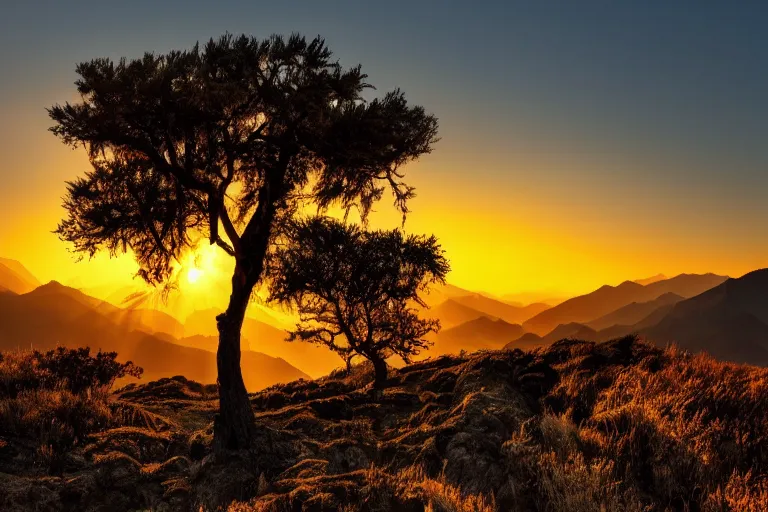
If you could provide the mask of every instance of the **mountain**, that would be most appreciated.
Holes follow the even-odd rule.
[[[216,382],[216,354],[210,351],[186,347],[169,341],[167,336],[157,336],[122,326],[112,318],[120,309],[54,281],[28,293],[20,295],[0,294],[0,350],[34,349],[47,350],[59,345],[71,347],[90,346],[93,350],[116,351],[122,360],[130,360],[144,368],[146,380],[182,374],[201,382]],[[278,382],[286,382],[299,378],[309,378],[306,374],[284,361],[253,352],[244,352],[241,362],[246,385],[252,392]]]
[[[549,305],[542,303],[535,303],[525,306],[516,306],[490,298],[481,294],[474,293],[470,295],[457,297],[452,300],[460,304],[481,312],[493,317],[499,318],[509,323],[521,323],[549,308]]]
[[[182,338],[185,333],[184,325],[172,316],[159,310],[144,308],[131,308],[112,313],[108,316],[118,324],[128,329],[137,329],[144,330],[152,334],[163,333],[168,334],[175,338]]]
[[[557,293],[535,292],[522,292],[518,293],[503,294],[500,299],[509,304],[517,306],[523,306],[527,304],[542,303],[551,307],[559,304],[565,301],[569,297],[560,297]]]
[[[645,286],[656,282],[669,279],[663,274],[658,274],[647,278],[634,280],[635,283]]]
[[[0,291],[6,291],[15,294],[26,293],[28,290],[24,282],[12,271],[4,265],[0,264]]]
[[[4,258],[0,258],[0,264],[8,269],[12,272],[28,287],[29,291],[37,287],[41,284],[37,278],[22,264],[15,260]]]
[[[523,328],[518,324],[512,324],[500,319],[493,319],[483,316],[443,331],[436,335],[434,346],[429,349],[429,355],[455,354],[463,350],[471,352],[483,349],[497,350],[501,348],[511,340],[518,338],[524,333]]]
[[[523,323],[524,329],[542,335],[551,331],[560,324],[565,324],[573,322],[586,323],[593,321],[633,302],[645,302],[653,300],[667,293],[673,293],[686,298],[695,296],[722,283],[727,277],[710,274],[699,275],[693,274],[682,274],[673,278],[652,283],[644,286],[633,281],[626,281],[615,287],[606,285],[591,293],[570,299],[550,309],[546,310]]]
[[[493,316],[463,304],[454,299],[448,299],[442,303],[423,312],[422,316],[426,318],[435,318],[440,320],[442,329],[448,329],[472,320],[482,317],[493,317]]]
[[[653,300],[644,302],[633,302],[586,324],[596,332],[616,325],[634,325],[646,318],[652,313],[661,307],[675,304],[685,298],[669,291]]]
[[[641,335],[656,343],[674,342],[683,349],[694,351],[705,351],[720,359],[757,365],[768,365],[768,269],[760,269],[737,279],[731,279],[701,294],[678,303],[655,325],[639,330]]]
[[[665,293],[674,293],[683,297],[688,298],[698,295],[726,281],[729,277],[709,273],[707,274],[681,274],[675,277],[661,281],[656,282],[646,286],[650,295],[657,297]]]
[[[548,346],[563,339],[594,340],[597,334],[595,330],[587,326],[575,322],[560,325],[544,336],[540,336],[534,333],[526,333],[520,337],[508,343],[503,347],[506,349],[513,349],[517,348],[526,349]]]
[[[420,294],[423,301],[431,308],[439,305],[450,299],[474,294],[470,291],[447,283],[443,285],[436,284],[432,286],[427,293]]]
[[[511,350],[517,348],[524,350],[529,350],[544,346],[547,344],[542,337],[534,333],[529,332],[524,334],[520,337],[506,344],[503,348]]]
[[[4,258],[0,258],[0,290],[6,290],[16,294],[28,293],[40,285],[39,281],[20,263],[14,260]]]
[[[281,358],[301,369],[315,378],[325,375],[344,364],[339,356],[326,347],[300,341],[292,342],[286,341],[288,332],[252,318],[246,317],[243,324],[241,334],[241,346],[275,357]],[[214,338],[218,337],[215,317],[222,312],[216,309],[198,310],[188,316],[184,323],[186,336],[200,335]]]

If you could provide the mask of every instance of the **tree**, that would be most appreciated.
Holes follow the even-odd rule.
[[[220,410],[214,424],[216,450],[248,448],[257,430],[240,369],[240,331],[252,290],[259,284],[275,242],[296,212],[311,205],[322,210],[334,205],[360,209],[363,218],[388,187],[404,216],[414,189],[403,182],[403,165],[432,150],[437,131],[437,120],[418,106],[409,106],[399,89],[367,102],[361,94],[371,88],[359,66],[344,70],[334,59],[322,39],[274,36],[266,40],[226,35],[201,47],[129,60],[97,59],[77,65],[79,102],[53,106],[48,112],[55,123],[51,130],[67,145],[86,148],[93,169],[69,184],[64,204],[68,214],[56,232],[77,251],[91,255],[103,248],[113,255],[130,249],[140,266],[139,276],[153,285],[170,280],[176,260],[203,237],[236,260],[228,309],[217,318],[219,341],[217,357]]]
[[[386,358],[396,354],[407,362],[429,343],[423,336],[440,328],[438,320],[420,318],[416,306],[427,307],[419,295],[435,282],[442,283],[450,267],[435,237],[404,235],[402,231],[364,231],[360,227],[322,216],[297,222],[290,241],[277,251],[274,267],[270,269],[270,299],[293,306],[299,313],[301,319],[288,339],[305,341],[325,345],[338,353],[347,361],[352,355],[357,354],[371,361],[375,370],[374,388],[379,390],[384,386],[387,376]]]

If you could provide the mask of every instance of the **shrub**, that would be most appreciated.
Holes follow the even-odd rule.
[[[76,394],[99,388],[109,389],[116,379],[127,376],[140,377],[144,370],[131,362],[121,363],[116,360],[117,356],[116,352],[101,352],[91,355],[88,347],[72,349],[58,347],[53,350],[42,352],[36,350],[27,352],[8,353],[0,357],[0,396],[14,397],[22,391],[44,389],[64,389]]]
[[[29,439],[36,443],[35,460],[49,472],[58,472],[64,453],[82,441],[85,436],[113,425],[116,419],[124,420],[125,411],[114,407],[109,389],[117,378],[141,375],[142,369],[130,362],[119,363],[114,352],[100,352],[91,356],[89,348],[69,349],[61,347],[47,352],[31,351],[0,354],[0,435]]]

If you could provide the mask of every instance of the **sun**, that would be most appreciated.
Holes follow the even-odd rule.
[[[187,279],[189,283],[194,284],[201,278],[203,274],[202,270],[198,268],[192,267],[187,272]]]

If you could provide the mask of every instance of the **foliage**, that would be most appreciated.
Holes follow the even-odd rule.
[[[142,369],[130,362],[120,363],[116,361],[117,354],[113,352],[100,352],[91,356],[89,348],[70,349],[60,347],[47,352],[32,351],[11,353],[0,353],[0,435],[32,439],[36,444],[35,460],[49,471],[58,471],[66,452],[79,443],[89,434],[110,426],[115,420],[113,406],[109,390],[116,379],[128,376],[140,377]]]
[[[297,222],[289,243],[279,249],[272,274],[270,299],[295,306],[301,320],[288,339],[306,341],[326,345],[346,359],[358,354],[381,366],[387,357],[397,355],[407,362],[428,344],[425,335],[440,328],[437,320],[420,318],[414,305],[425,305],[418,295],[435,282],[442,282],[450,267],[435,237],[404,235],[401,230],[383,231],[366,231],[357,226],[328,218],[317,217]]]
[[[88,390],[100,388],[110,388],[116,379],[128,376],[140,377],[144,370],[130,362],[122,363],[117,361],[117,352],[101,352],[91,355],[88,347],[71,349],[63,347],[58,347],[45,353],[35,350],[27,352],[0,354],[0,397],[5,396],[15,397],[20,392],[39,389],[56,390],[64,389],[74,394],[80,394]]]
[[[264,40],[226,35],[200,47],[130,60],[97,59],[77,65],[79,102],[55,106],[48,111],[55,124],[52,131],[68,145],[86,147],[94,169],[70,184],[65,202],[69,217],[59,225],[58,234],[80,251],[93,254],[102,247],[113,253],[131,248],[141,267],[140,275],[153,284],[169,278],[174,260],[193,243],[193,233],[200,232],[241,261],[250,259],[244,270],[254,282],[260,277],[261,257],[269,240],[303,200],[324,208],[338,202],[344,208],[359,206],[365,215],[388,186],[403,213],[414,190],[402,182],[402,165],[429,151],[436,139],[437,121],[420,107],[409,106],[399,89],[366,103],[361,94],[371,88],[359,66],[347,69],[338,64],[321,38],[273,36]]]

